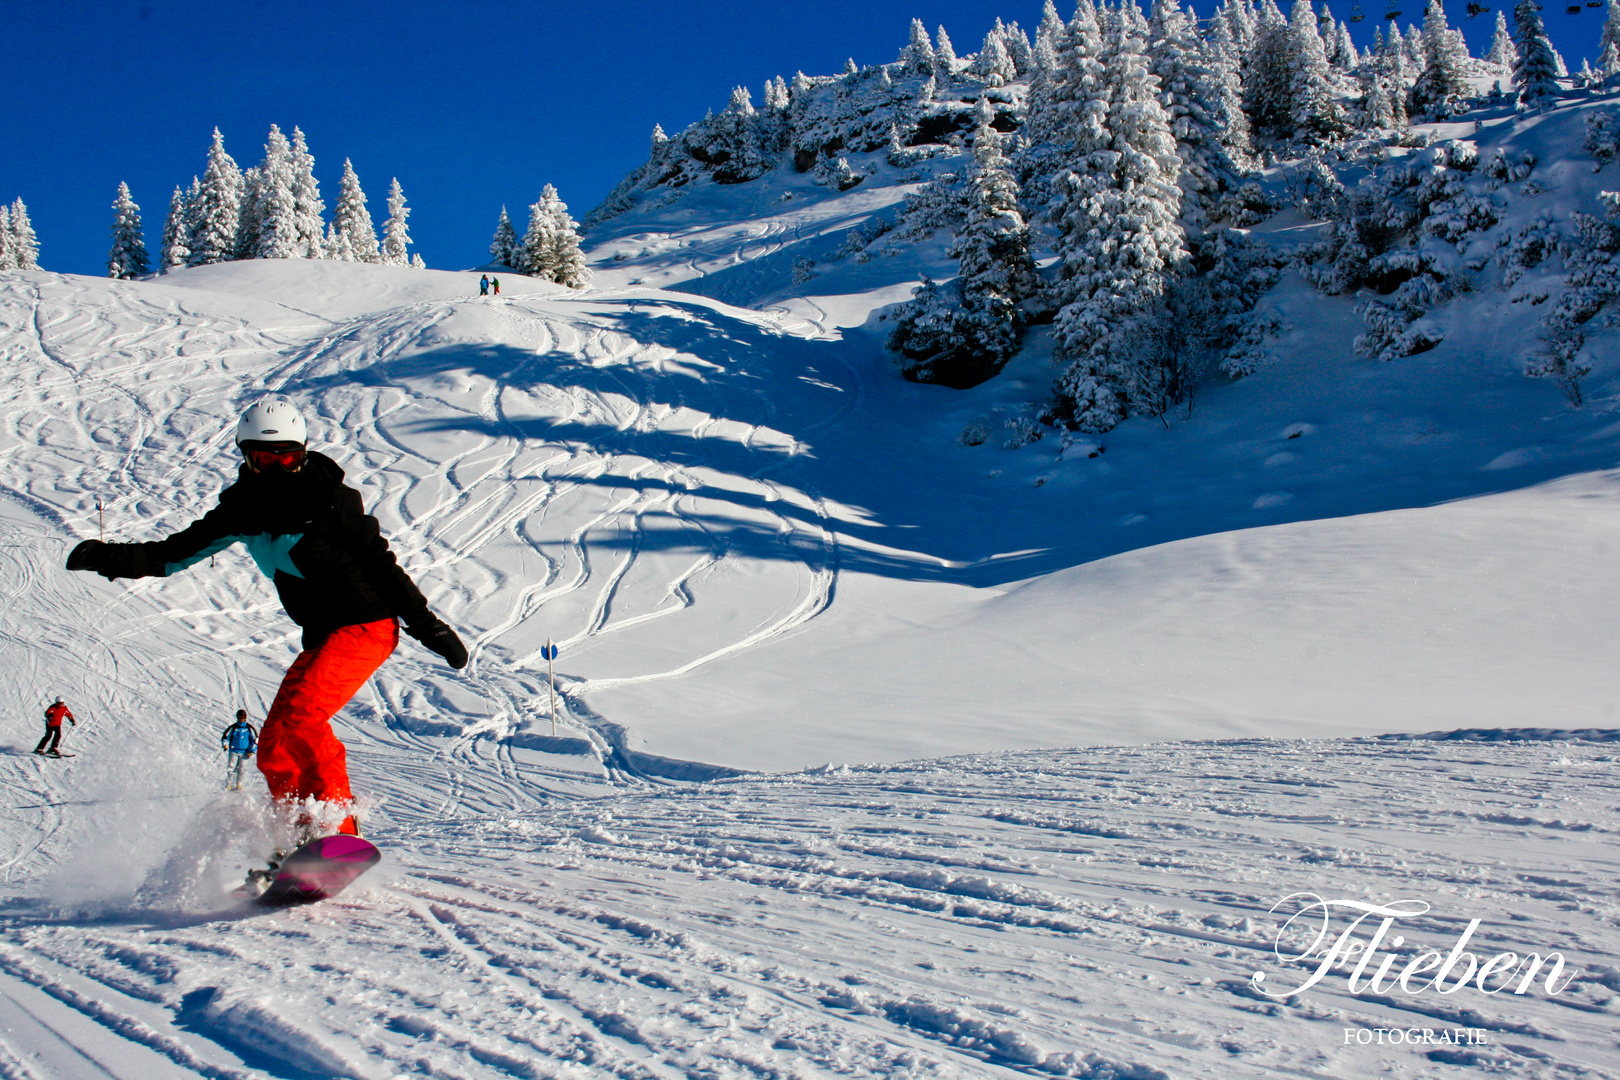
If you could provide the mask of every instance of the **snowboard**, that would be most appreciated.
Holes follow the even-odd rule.
[[[75,753],[56,753],[54,754],[46,752],[47,753],[39,753],[36,755],[46,758],[69,758],[77,756]]]
[[[381,859],[380,851],[368,841],[356,836],[341,834],[310,841],[288,855],[265,890],[255,901],[259,906],[282,907],[315,902],[335,896]]]

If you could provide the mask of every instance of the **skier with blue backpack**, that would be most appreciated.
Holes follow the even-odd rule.
[[[221,736],[221,747],[227,754],[227,790],[241,791],[242,781],[242,772],[245,762],[253,755],[259,735],[253,725],[248,722],[246,709],[238,709],[235,722],[224,730]]]

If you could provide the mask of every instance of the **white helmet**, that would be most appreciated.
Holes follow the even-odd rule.
[[[295,406],[283,399],[277,398],[265,398],[248,409],[237,426],[236,439],[237,444],[250,441],[269,442],[293,442],[301,445],[307,443],[307,428],[303,417]]]

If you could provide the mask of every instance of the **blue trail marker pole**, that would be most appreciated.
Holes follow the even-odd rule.
[[[547,644],[542,648],[542,656],[548,660],[548,678],[550,686],[552,734],[555,738],[557,733],[556,722],[556,702],[554,668],[553,663],[558,654],[558,649],[548,636]]]

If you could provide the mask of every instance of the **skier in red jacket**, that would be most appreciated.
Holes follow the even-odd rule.
[[[42,755],[60,757],[59,747],[62,731],[62,720],[66,718],[71,725],[76,726],[76,720],[61,697],[57,697],[52,705],[48,706],[44,714],[47,730],[45,735],[33,752]]]
[[[343,746],[333,733],[331,720],[396,648],[401,620],[406,632],[458,669],[468,664],[468,653],[454,631],[430,612],[424,596],[397,563],[374,518],[364,513],[359,492],[343,483],[343,470],[327,456],[308,449],[306,422],[291,403],[271,397],[249,408],[237,428],[237,443],[244,457],[237,481],[220,493],[218,505],[183,531],[156,542],[110,544],[90,539],[79,544],[68,557],[67,569],[96,571],[109,579],[172,575],[240,541],[276,587],[285,610],[303,629],[303,650],[285,675],[260,732],[257,761],[272,796],[294,826],[297,842],[334,831],[358,835]]]

